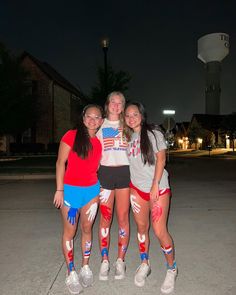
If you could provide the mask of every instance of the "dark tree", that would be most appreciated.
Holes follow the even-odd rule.
[[[198,138],[204,138],[206,140],[207,135],[205,131],[204,133],[204,130],[198,126],[192,126],[188,131],[188,135],[190,146],[193,144],[195,144],[195,148],[197,148],[197,144]]]
[[[124,94],[128,89],[128,85],[131,79],[131,77],[129,73],[125,71],[117,71],[113,70],[112,66],[109,65],[107,71],[107,85],[105,82],[105,75],[104,68],[102,67],[98,67],[97,72],[97,81],[96,86],[92,87],[90,96],[93,102],[95,102],[103,106],[106,100],[107,94],[111,93],[113,91],[120,91]]]
[[[17,140],[23,132],[32,126],[36,117],[34,112],[33,101],[31,93],[31,85],[26,81],[29,81],[27,72],[21,67],[20,62],[20,58],[15,57],[11,55],[4,45],[0,43],[0,134],[5,134],[12,135],[16,137]]]
[[[234,142],[236,138],[236,115],[234,112],[233,114],[225,116],[223,120],[222,119],[221,127],[226,134],[228,135],[230,140],[232,144],[233,151],[233,153],[235,149]]]

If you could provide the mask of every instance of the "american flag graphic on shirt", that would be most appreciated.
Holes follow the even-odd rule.
[[[118,128],[107,127],[102,129],[103,141],[104,145],[104,149],[111,148],[125,148],[128,146],[126,141],[123,140],[122,135],[122,128],[118,127]]]

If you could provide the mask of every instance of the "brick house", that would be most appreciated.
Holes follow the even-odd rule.
[[[175,137],[175,147],[181,149],[187,149],[189,148],[188,133],[187,135],[188,128],[190,123],[188,122],[182,122],[180,123],[176,123],[174,131]]]
[[[46,62],[42,62],[27,52],[24,52],[21,57],[22,66],[30,73],[30,81],[26,81],[31,85],[32,94],[35,100],[35,106],[37,109],[37,119],[35,125],[24,133],[22,142],[41,143],[45,145],[45,147],[50,143],[58,143],[61,137],[66,131],[74,126],[78,117],[79,113],[85,102],[82,98],[81,92],[69,82],[47,63]]]
[[[226,115],[221,115],[201,114],[193,114],[190,124],[188,128],[188,137],[191,138],[192,136],[192,142],[190,139],[192,146],[190,147],[200,149],[198,148],[202,148],[204,149],[208,147],[206,146],[219,147],[225,147],[225,133],[221,128],[222,121],[228,116]]]

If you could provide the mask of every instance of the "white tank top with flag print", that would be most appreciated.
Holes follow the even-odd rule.
[[[127,154],[128,143],[127,142],[123,137],[123,131],[122,127],[119,126],[119,121],[110,121],[106,119],[105,118],[104,122],[99,130],[96,135],[101,142],[103,150],[102,149],[102,154],[101,165],[106,166],[120,166],[129,165]]]

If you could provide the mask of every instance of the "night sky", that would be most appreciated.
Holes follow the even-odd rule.
[[[96,67],[103,64],[103,52],[100,46],[100,41],[103,36],[109,36],[110,44],[108,52],[108,60],[115,70],[126,70],[132,75],[132,81],[127,95],[129,99],[142,101],[146,105],[150,121],[161,123],[163,119],[162,110],[169,108],[176,109],[175,121],[190,121],[193,113],[205,113],[205,98],[204,94],[205,82],[204,64],[197,57],[197,39],[206,34],[218,32],[223,32],[230,35],[230,54],[223,62],[223,67],[221,83],[222,92],[221,97],[221,114],[226,114],[236,110],[236,1],[227,0],[219,1],[148,1],[122,1],[88,1],[52,1],[0,0],[0,40],[12,51],[18,54],[22,51],[26,50],[40,60],[47,62],[72,83],[88,94],[96,79]]]

